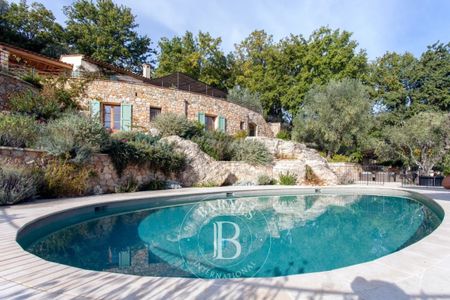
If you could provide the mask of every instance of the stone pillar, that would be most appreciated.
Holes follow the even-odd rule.
[[[9,67],[9,51],[5,48],[0,48],[0,69],[4,71],[8,71]]]

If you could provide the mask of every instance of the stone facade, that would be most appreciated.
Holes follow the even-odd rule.
[[[17,78],[4,73],[0,72],[0,111],[8,110],[8,105],[7,105],[9,97],[13,94],[25,91],[26,90],[31,90],[36,91],[36,88],[30,84],[24,81]]]
[[[221,116],[226,119],[226,132],[229,134],[234,134],[243,129],[248,131],[250,123],[256,125],[256,136],[274,137],[271,127],[265,120],[263,116],[253,111],[220,98],[216,98],[201,94],[188,92],[174,89],[160,87],[148,84],[142,84],[102,80],[95,80],[88,85],[85,95],[80,101],[84,110],[89,110],[90,101],[95,100],[105,103],[115,104],[119,104],[123,103],[132,104],[132,127],[137,129],[142,128],[148,130],[153,127],[150,120],[150,107],[160,108],[162,113],[169,112],[184,115],[191,120],[198,120],[198,113],[204,113],[208,116],[212,116],[216,117],[216,126],[218,126],[218,117]]]

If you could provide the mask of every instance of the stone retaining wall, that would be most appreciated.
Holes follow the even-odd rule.
[[[30,90],[37,91],[34,86],[24,81],[2,72],[0,72],[0,111],[7,110],[8,108],[8,100],[11,95],[15,93],[22,92],[26,90]]]
[[[143,183],[155,178],[156,175],[159,179],[162,175],[160,174],[156,174],[148,168],[141,168],[137,166],[129,166],[125,169],[121,178],[117,174],[109,156],[105,154],[94,154],[90,166],[92,169],[95,176],[89,179],[88,185],[88,189],[91,193],[98,194],[109,193],[115,191],[115,187],[128,177],[132,175],[135,180],[139,183]],[[36,167],[43,168],[55,158],[44,151],[28,149],[5,147],[0,147],[0,166],[10,165],[25,168],[31,168]]]
[[[132,119],[133,127],[141,127],[149,130],[152,126],[150,119],[150,107],[160,108],[162,113],[169,112],[184,115],[191,120],[197,120],[199,112],[216,117],[221,116],[225,117],[227,121],[227,133],[234,134],[241,130],[241,124],[244,130],[248,130],[250,122],[257,126],[256,133],[259,136],[273,137],[273,133],[270,125],[265,120],[263,116],[253,111],[222,99],[196,93],[192,93],[180,90],[160,87],[148,84],[142,84],[102,80],[95,80],[88,85],[85,96],[81,100],[82,107],[88,111],[90,101],[95,100],[105,103],[114,103],[119,104],[124,102],[133,105],[132,110]]]

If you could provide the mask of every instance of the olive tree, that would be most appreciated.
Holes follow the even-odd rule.
[[[236,86],[234,87],[228,91],[228,94],[227,99],[232,102],[237,104],[255,111],[262,114],[263,112],[262,104],[261,103],[259,94],[255,93],[252,93],[249,89],[240,87],[241,86]]]
[[[376,151],[379,156],[383,158],[394,159],[400,159],[409,166],[417,166],[421,174],[430,174],[434,166],[441,161],[449,151],[450,143],[450,114],[439,112],[422,112],[404,121],[401,125],[389,127],[384,130],[384,142],[380,144]]]
[[[371,125],[371,110],[372,104],[368,94],[367,89],[359,80],[353,79],[344,79],[340,81],[331,81],[325,85],[315,87],[308,92],[302,105],[293,121],[293,139],[298,141],[305,142],[314,143],[322,150],[326,152],[328,158],[342,150],[355,149],[366,137]]]

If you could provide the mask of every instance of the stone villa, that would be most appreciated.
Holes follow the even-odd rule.
[[[227,92],[223,91],[196,80],[183,73],[175,73],[159,78],[151,78],[151,71],[149,65],[144,64],[142,75],[102,62],[80,54],[62,55],[59,60],[47,57],[30,51],[6,44],[0,43],[0,57],[1,61],[0,80],[0,110],[7,110],[7,99],[9,94],[24,88],[31,88],[28,84],[17,78],[17,74],[25,70],[35,72],[42,75],[70,74],[75,78],[82,76],[87,73],[98,75],[95,80],[89,83],[86,93],[80,100],[82,109],[91,113],[100,115],[102,122],[106,128],[113,130],[151,129],[153,120],[160,114],[170,112],[185,116],[191,120],[197,120],[209,130],[220,130],[232,135],[243,130],[247,132],[249,136],[273,137],[280,130],[280,123],[268,123],[261,114],[226,100]]]

